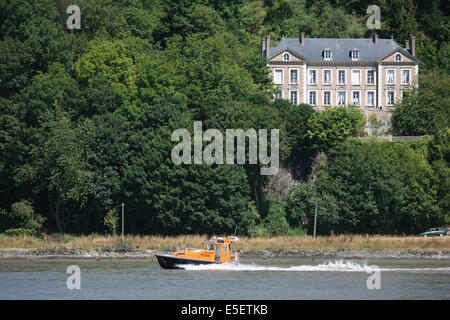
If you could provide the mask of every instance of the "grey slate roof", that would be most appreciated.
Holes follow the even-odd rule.
[[[359,61],[375,61],[389,54],[397,49],[399,49],[408,56],[410,56],[410,54],[407,50],[402,48],[392,39],[378,39],[378,44],[374,44],[373,39],[352,39],[330,38],[305,38],[305,45],[300,44],[299,38],[283,38],[277,46],[271,49],[269,59],[275,56],[281,52],[287,49],[311,61],[324,61],[322,54],[324,49],[332,49],[332,61],[352,61],[350,54],[350,50],[359,49]]]

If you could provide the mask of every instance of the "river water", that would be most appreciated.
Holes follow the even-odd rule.
[[[155,259],[138,260],[110,259],[101,260],[77,259],[46,259],[38,260],[10,259],[0,260],[0,299],[188,299],[192,300],[217,299],[245,300],[254,299],[420,299],[450,299],[450,260],[413,259],[389,260],[347,260],[300,258],[241,258],[241,263],[237,265],[197,266],[186,266],[184,270],[162,270]],[[72,265],[77,265],[80,269],[80,289],[68,289],[66,282],[69,276],[66,269]],[[368,289],[368,281],[371,285],[372,289]]]

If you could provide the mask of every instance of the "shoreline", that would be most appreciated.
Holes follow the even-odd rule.
[[[450,260],[450,251],[402,251],[376,250],[372,251],[366,250],[238,250],[240,257],[261,258],[263,259],[281,257],[316,258],[358,259],[429,259]],[[156,254],[166,254],[170,251],[156,250],[135,250],[127,252],[106,252],[95,250],[62,249],[58,250],[50,249],[45,250],[33,249],[2,249],[0,252],[0,260],[5,259],[98,259],[147,259],[154,258]]]

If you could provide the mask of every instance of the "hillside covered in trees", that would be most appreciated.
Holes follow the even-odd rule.
[[[155,234],[232,233],[238,225],[238,233],[256,236],[311,233],[313,212],[318,208],[318,233],[417,233],[425,228],[450,224],[450,33],[449,2],[408,0],[381,1],[235,0],[229,1],[207,0],[78,0],[81,13],[81,30],[70,30],[66,28],[68,0],[0,0],[0,231],[11,234],[34,233],[44,229],[54,232],[81,234],[113,232],[117,229],[121,202],[126,204],[126,233]],[[275,45],[283,37],[296,37],[303,31],[307,37],[367,38],[374,32],[366,27],[367,7],[373,3],[381,7],[381,29],[377,31],[381,38],[393,38],[400,44],[412,34],[416,36],[418,57],[421,61],[419,87],[397,106],[392,116],[393,132],[399,135],[431,135],[428,139],[415,142],[392,143],[360,140],[351,137],[361,135],[366,119],[356,107],[338,107],[319,113],[308,105],[292,105],[289,101],[274,100],[271,80],[260,52],[261,37],[270,34]],[[169,156],[174,145],[170,138],[172,131],[178,128],[193,130],[193,121],[203,121],[203,129],[252,128],[278,128],[280,132],[280,153],[282,161],[300,169],[296,180],[281,170],[278,180],[259,175],[260,165],[174,165]]]

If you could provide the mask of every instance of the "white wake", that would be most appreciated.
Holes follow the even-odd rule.
[[[346,260],[338,260],[333,262],[328,262],[316,265],[303,265],[284,267],[259,265],[253,264],[217,264],[195,265],[180,265],[178,266],[186,270],[214,270],[237,271],[316,271],[339,272],[362,272],[385,271],[397,271],[412,272],[433,271],[450,272],[450,267],[419,268],[388,268],[378,267],[374,265],[369,265],[366,263],[358,263]]]

